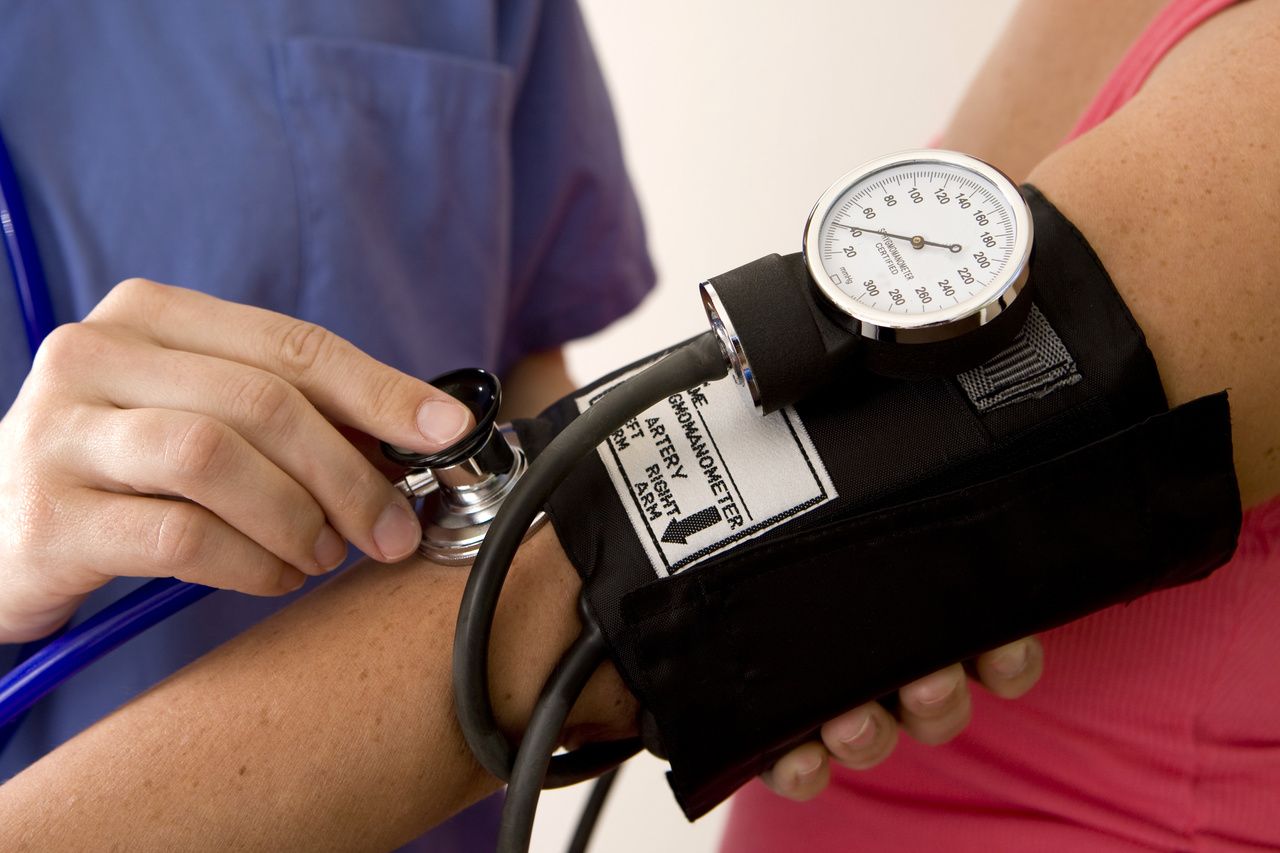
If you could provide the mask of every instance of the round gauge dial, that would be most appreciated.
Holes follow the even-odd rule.
[[[1014,184],[995,168],[974,158],[953,152],[932,150],[906,152],[869,162],[841,178],[819,199],[805,228],[805,260],[817,288],[830,304],[859,323],[862,333],[876,337],[885,329],[931,329],[971,319],[983,324],[1010,303],[1024,283],[1032,236],[1029,210]]]

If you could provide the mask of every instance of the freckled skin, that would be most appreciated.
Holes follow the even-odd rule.
[[[1102,5],[1095,0],[1035,0],[1022,3],[979,71],[944,134],[942,145],[991,161],[1016,180],[1022,180],[1065,136],[1135,37],[1167,0],[1130,0]]]
[[[1193,32],[1160,63],[1137,96],[1108,121],[1063,149],[1054,150],[1138,31],[1164,4],[1164,0],[1108,4],[1103,14],[1092,0],[1024,3],[979,75],[940,144],[989,159],[1016,179],[1035,183],[1081,230],[1100,257],[1147,336],[1172,403],[1230,387],[1237,468],[1246,505],[1256,504],[1280,492],[1280,457],[1270,451],[1280,420],[1276,366],[1277,338],[1276,280],[1280,277],[1280,241],[1275,238],[1275,223],[1280,220],[1280,162],[1271,153],[1280,130],[1280,8],[1275,0],[1251,0],[1216,15]],[[1037,75],[1022,73],[1034,57]]]

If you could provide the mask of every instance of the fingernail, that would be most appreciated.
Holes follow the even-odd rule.
[[[927,681],[915,688],[915,698],[921,705],[936,705],[948,699],[955,691],[958,686],[958,680],[953,677],[943,680],[933,680]]]
[[[846,725],[836,731],[836,738],[841,744],[854,749],[862,748],[874,740],[877,726],[872,714],[866,713],[860,724],[855,720],[847,721]]]
[[[821,756],[815,755],[805,759],[804,762],[798,766],[796,772],[798,780],[805,780],[818,772],[822,764]]]
[[[374,541],[385,560],[394,562],[407,556],[417,548],[421,540],[421,529],[417,518],[405,507],[398,503],[392,503],[383,511],[374,524],[372,533]]]
[[[333,570],[345,559],[347,552],[346,542],[340,537],[332,527],[327,524],[323,524],[315,543],[313,551],[317,568],[325,572]]]
[[[1005,650],[991,659],[991,667],[1004,678],[1011,679],[1021,674],[1026,668],[1028,661],[1028,648],[1026,643],[1019,643],[1011,648]]]
[[[281,588],[285,594],[294,592],[301,588],[307,581],[307,576],[304,574],[295,570],[288,570],[282,574],[281,581]]]
[[[462,437],[471,424],[471,416],[468,410],[460,404],[437,399],[429,399],[420,406],[417,415],[417,423],[420,433],[429,441],[443,448]]]

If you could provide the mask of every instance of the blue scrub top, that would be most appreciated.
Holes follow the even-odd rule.
[[[455,367],[477,365],[501,371],[525,355],[595,331],[633,307],[653,284],[637,204],[625,174],[612,109],[574,0],[263,0],[228,5],[197,0],[0,0],[0,123],[24,191],[59,322],[80,320],[116,282],[134,275],[180,285],[312,320],[334,330],[384,362],[425,378]],[[0,761],[0,780],[8,777],[132,696],[289,602],[219,592],[144,635],[81,674],[39,705]],[[29,368],[29,359],[8,269],[0,265],[0,412],[7,409]],[[421,850],[482,849],[493,841],[482,815],[481,826],[413,846]],[[92,596],[80,612],[89,614],[141,582],[117,579]],[[14,649],[0,647],[0,667],[6,668]]]

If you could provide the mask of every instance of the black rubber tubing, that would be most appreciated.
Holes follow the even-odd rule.
[[[525,853],[529,848],[537,805],[544,780],[565,723],[575,701],[598,666],[607,656],[607,648],[598,626],[588,624],[559,662],[547,680],[536,704],[523,740],[518,750],[501,816],[497,848],[498,853]]]
[[[471,570],[460,605],[453,655],[453,673],[456,713],[467,743],[483,768],[502,780],[510,779],[516,751],[498,727],[489,693],[489,640],[497,602],[512,561],[533,519],[574,466],[632,417],[669,396],[726,376],[726,361],[714,333],[708,331],[688,341],[657,362],[616,387],[576,418],[540,453],[506,499],[489,530]],[[638,750],[636,740],[593,745],[566,755],[555,756],[545,780],[548,788],[587,780],[620,762]]]
[[[595,780],[587,801],[583,807],[576,829],[565,853],[586,853],[605,803],[620,771],[621,767],[615,767]]]

